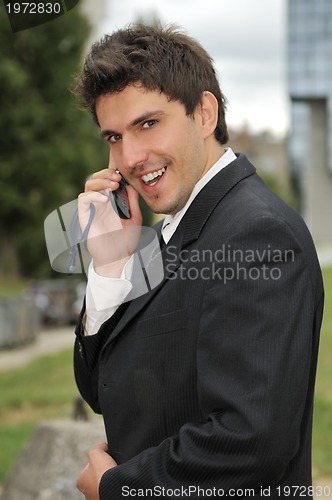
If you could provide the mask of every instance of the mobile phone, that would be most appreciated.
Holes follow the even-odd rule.
[[[123,219],[130,219],[131,215],[130,212],[128,194],[126,188],[127,183],[123,177],[119,183],[119,187],[117,190],[109,192],[109,197],[114,209],[118,212],[119,217]]]

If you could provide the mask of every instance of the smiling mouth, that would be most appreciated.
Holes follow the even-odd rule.
[[[163,175],[165,172],[167,167],[163,167],[163,168],[150,173],[141,177],[145,185],[152,186],[154,186],[159,180]]]

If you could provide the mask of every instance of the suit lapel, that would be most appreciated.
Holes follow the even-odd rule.
[[[196,197],[186,213],[183,220],[185,224],[183,239],[183,247],[191,242],[197,240],[203,228],[211,214],[219,203],[227,194],[231,190],[242,180],[252,175],[256,172],[255,168],[243,154],[240,154],[237,159],[232,162],[212,178]]]
[[[181,263],[180,260],[180,251],[194,241],[198,239],[203,228],[211,214],[218,204],[236,184],[255,173],[255,169],[244,155],[239,155],[239,157],[217,174],[199,193],[193,201],[172,237],[168,243],[163,249],[162,253],[164,264],[164,277],[160,284],[150,291],[139,297],[132,300],[122,316],[111,334],[107,343],[115,339],[116,337],[135,316],[138,313],[143,309],[167,281],[172,273],[176,271]],[[167,265],[167,247],[172,246],[172,256],[176,255],[176,259],[173,258],[171,267]],[[155,227],[158,237],[161,237],[162,222],[159,222]]]

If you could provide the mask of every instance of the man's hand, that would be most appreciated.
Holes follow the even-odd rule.
[[[82,230],[87,226],[90,213],[90,204],[94,205],[96,212],[89,231],[87,243],[88,249],[93,259],[96,272],[102,276],[119,277],[124,265],[135,250],[139,239],[142,219],[138,198],[138,193],[130,186],[126,187],[128,195],[131,214],[130,220],[122,220],[114,211],[107,192],[117,190],[122,176],[116,172],[111,155],[110,156],[109,167],[93,174],[91,178],[85,183],[85,192],[80,194],[78,199],[79,219]]]
[[[99,485],[101,478],[106,471],[118,465],[113,458],[107,453],[108,447],[106,443],[103,443],[98,445],[89,452],[88,457],[89,461],[78,477],[76,484],[78,490],[82,492],[87,500],[99,500]]]

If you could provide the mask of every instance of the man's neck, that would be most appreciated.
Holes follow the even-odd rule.
[[[200,178],[202,178],[217,162],[225,153],[225,151],[224,146],[219,143],[215,138],[210,137],[207,141],[210,141],[210,144],[207,144],[208,148],[207,158],[206,162],[205,167]]]

